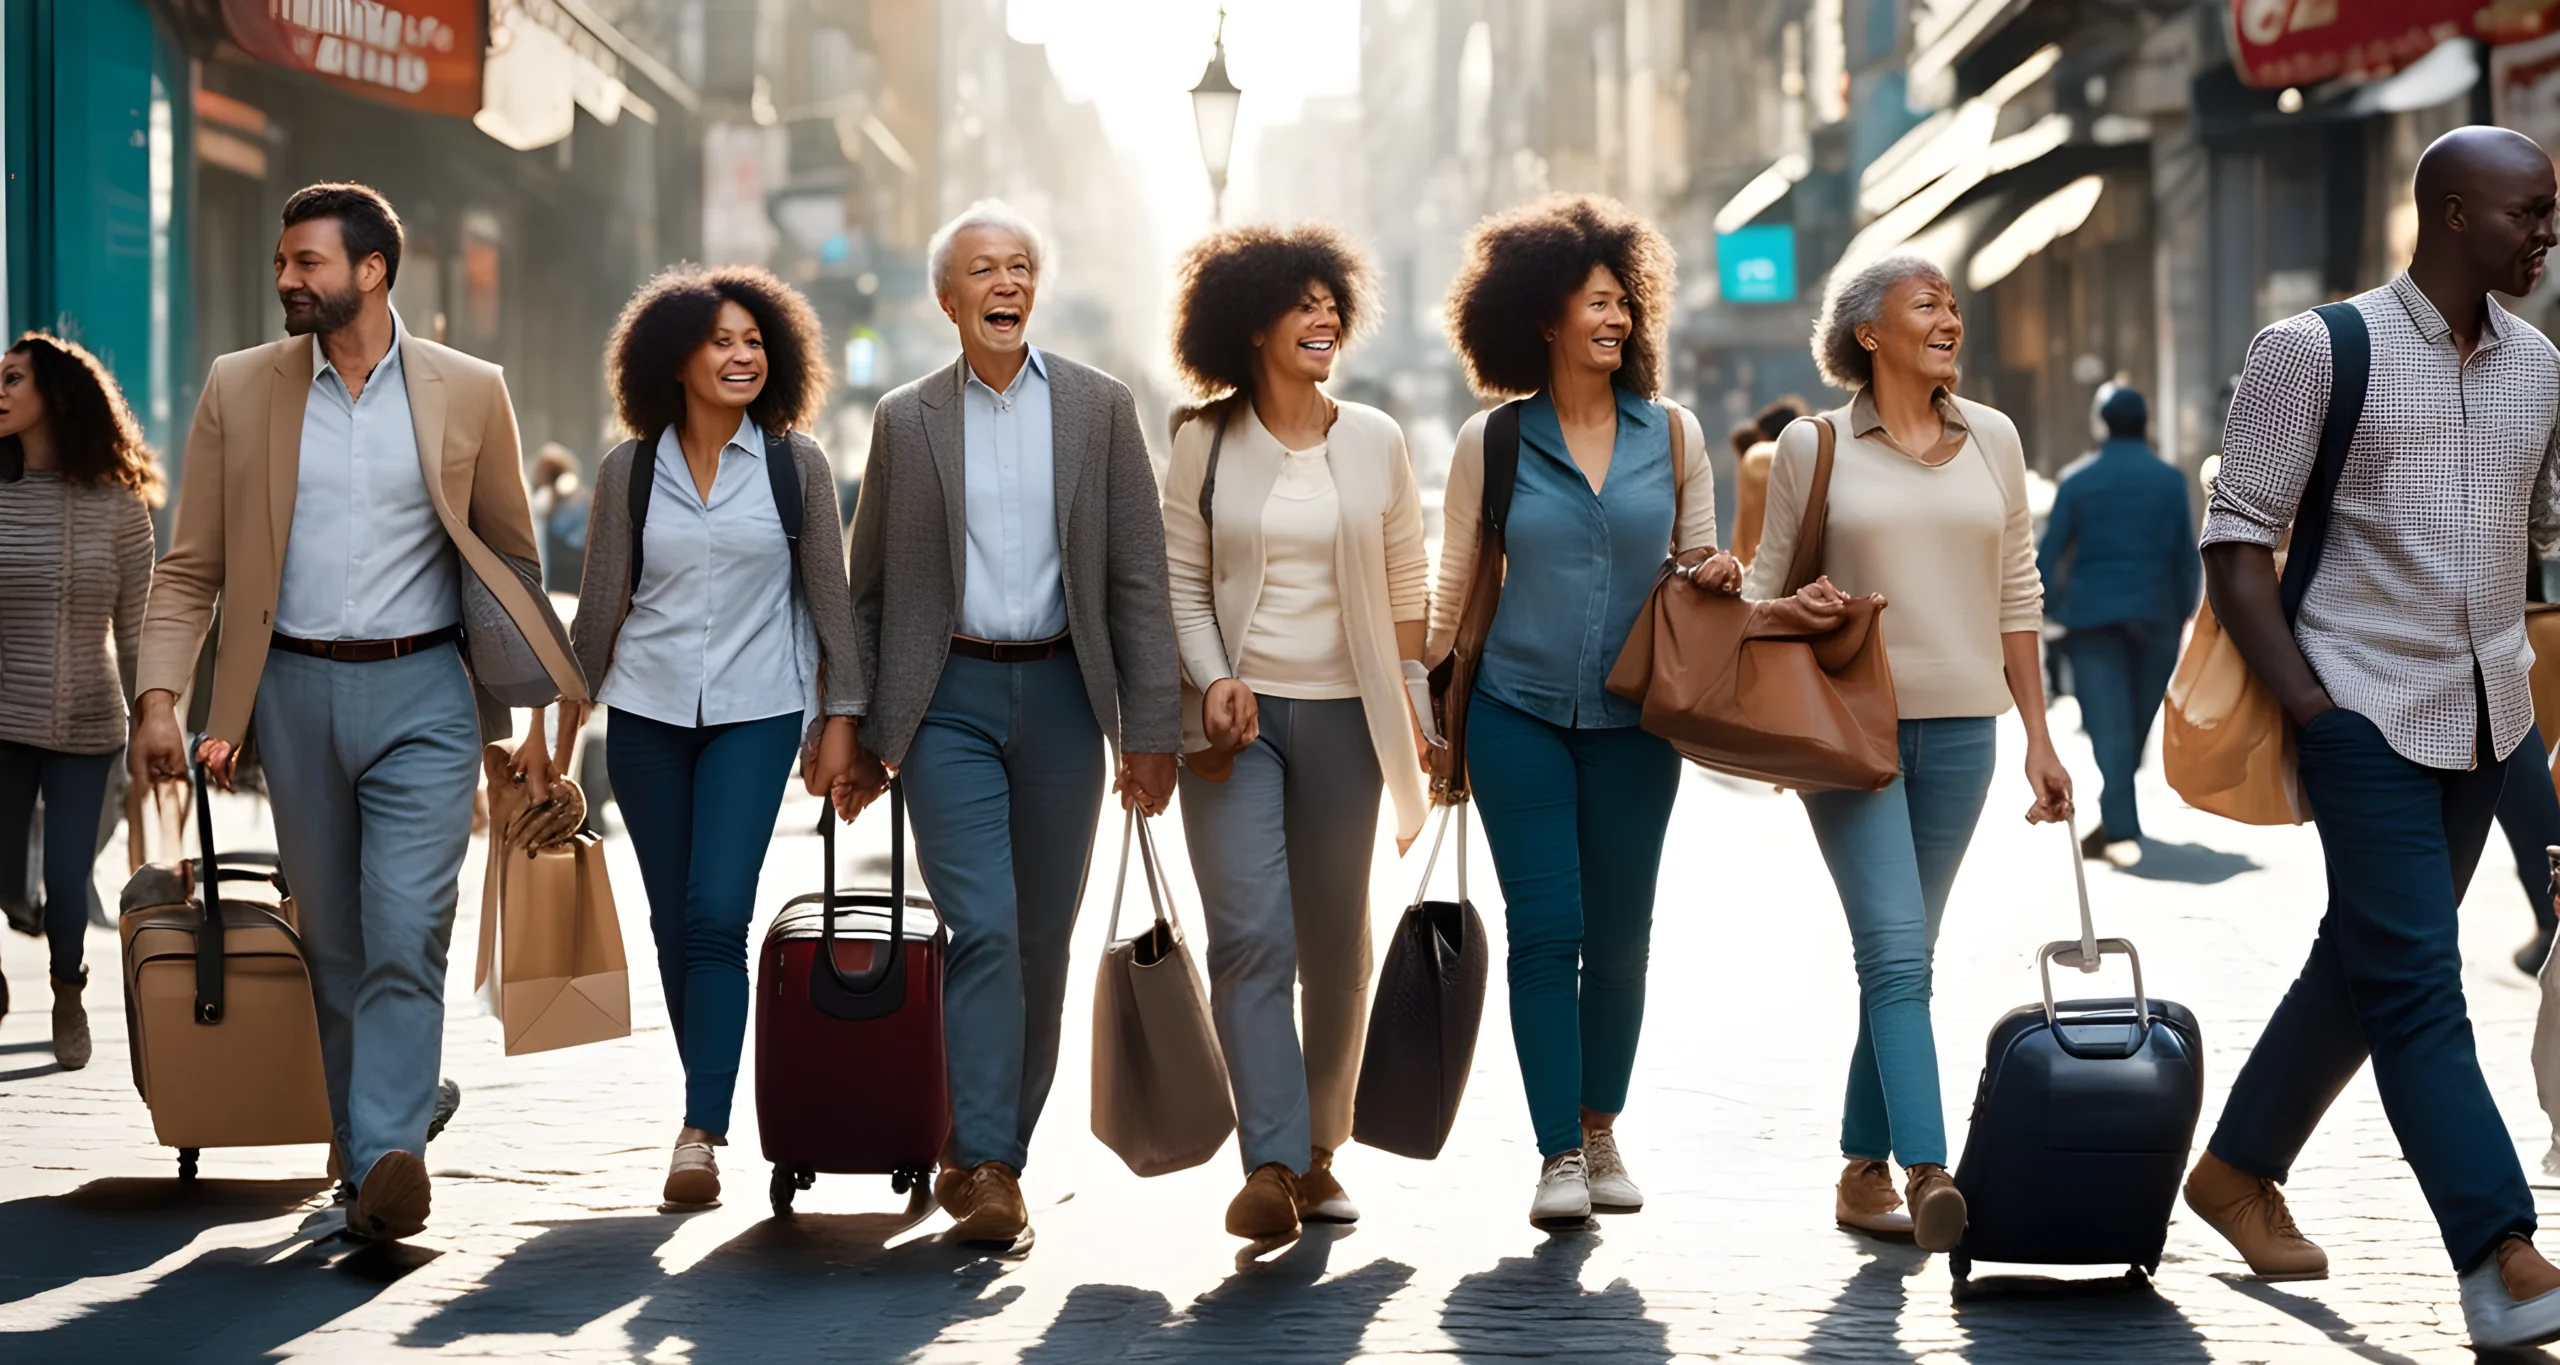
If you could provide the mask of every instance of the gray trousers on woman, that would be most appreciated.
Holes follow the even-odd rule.
[[[1360,698],[1309,701],[1259,696],[1260,738],[1238,755],[1229,780],[1211,783],[1184,769],[1180,777],[1185,832],[1208,923],[1207,963],[1214,1018],[1234,1089],[1243,1164],[1248,1172],[1273,1161],[1304,1174],[1314,1146],[1335,1150],[1349,1141],[1371,979],[1368,886],[1383,781]],[[1296,1022],[1304,1015],[1303,1051]]]

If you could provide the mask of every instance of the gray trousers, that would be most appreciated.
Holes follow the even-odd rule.
[[[1229,780],[1210,783],[1184,768],[1179,781],[1187,843],[1204,903],[1212,1009],[1235,1095],[1243,1165],[1248,1172],[1274,1161],[1304,1174],[1313,1148],[1338,1149],[1349,1140],[1371,980],[1368,887],[1383,779],[1360,698],[1305,701],[1258,695],[1259,739],[1239,754]]]
[[[422,1154],[440,1072],[447,952],[457,905],[459,872],[468,846],[480,740],[471,687],[455,646],[446,645],[397,659],[349,664],[271,650],[260,683],[252,719],[275,814],[279,862],[295,899],[311,975],[336,1140],[349,1178],[360,1185],[376,1160],[391,1150]]]
[[[953,654],[901,767],[920,869],[951,935],[943,992],[952,1111],[951,1158],[962,1167],[995,1160],[1020,1170],[1055,1074],[1071,934],[1083,890],[1105,787],[1103,742],[1076,658],[1070,650],[1036,663],[999,663]]]

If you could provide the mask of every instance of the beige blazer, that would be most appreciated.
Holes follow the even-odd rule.
[[[1395,639],[1395,623],[1427,618],[1429,566],[1418,490],[1401,429],[1387,413],[1345,401],[1326,437],[1340,515],[1335,564],[1353,667],[1385,785],[1395,808],[1400,842],[1410,841],[1422,827],[1427,806]],[[1246,403],[1230,416],[1213,496],[1215,556],[1198,506],[1213,430],[1211,419],[1190,420],[1176,433],[1164,493],[1166,548],[1176,641],[1186,676],[1198,690],[1233,674],[1264,584],[1263,513],[1279,473],[1284,450]],[[1195,706],[1185,709],[1185,752],[1208,747]]]
[[[186,692],[218,601],[222,612],[207,726],[211,737],[243,743],[268,649],[298,482],[304,414],[313,376],[312,337],[299,336],[222,356],[212,366],[188,436],[171,546],[156,570],[142,637],[136,691]],[[565,699],[584,702],[590,696],[547,599],[528,589],[498,561],[539,562],[511,400],[498,366],[412,335],[403,343],[402,362],[426,486],[466,571],[491,589]],[[477,696],[484,735],[503,736],[511,730],[505,709],[483,690]]]

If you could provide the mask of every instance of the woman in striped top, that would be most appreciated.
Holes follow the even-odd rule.
[[[50,945],[54,1052],[65,1070],[85,1066],[92,1048],[81,997],[87,974],[82,959],[88,884],[111,766],[125,741],[136,650],[156,549],[149,507],[160,501],[163,481],[139,427],[107,367],[77,343],[29,332],[0,358],[0,567],[0,850],[23,850],[38,792],[46,803],[44,929]]]

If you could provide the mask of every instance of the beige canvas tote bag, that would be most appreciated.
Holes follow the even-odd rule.
[[[1181,929],[1172,916],[1170,891],[1145,820],[1132,809],[1124,821],[1124,841],[1106,948],[1099,966],[1093,1004],[1092,1131],[1140,1177],[1160,1175],[1203,1164],[1218,1152],[1236,1127],[1229,1075],[1215,1034],[1207,992]],[[1154,913],[1151,922],[1132,939],[1119,939],[1118,930],[1132,845],[1138,851]]]

